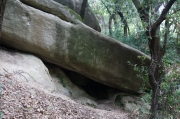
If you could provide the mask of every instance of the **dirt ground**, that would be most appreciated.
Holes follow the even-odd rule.
[[[86,106],[77,103],[63,95],[59,94],[55,95],[52,95],[36,89],[22,82],[18,82],[18,81],[12,78],[4,76],[0,76],[1,92],[0,107],[1,115],[2,119],[131,119],[135,119],[135,116],[131,114],[119,111],[109,111],[96,109]]]

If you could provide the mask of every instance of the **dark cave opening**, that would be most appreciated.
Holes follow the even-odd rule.
[[[71,81],[79,87],[81,88],[88,94],[94,98],[98,100],[108,99],[109,97],[109,91],[113,90],[117,90],[118,89],[114,89],[108,86],[101,83],[95,81],[83,75],[69,70],[63,69],[62,69],[67,76],[68,76]]]

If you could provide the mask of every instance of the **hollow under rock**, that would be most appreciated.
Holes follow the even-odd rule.
[[[63,70],[65,73],[73,83],[77,85],[77,86],[81,88],[88,94],[94,98],[98,100],[104,100],[108,99],[113,95],[110,93],[115,92],[113,93],[117,92],[121,92],[121,91],[110,87],[101,83],[95,81],[85,76],[84,76],[81,74],[71,71],[64,69]]]

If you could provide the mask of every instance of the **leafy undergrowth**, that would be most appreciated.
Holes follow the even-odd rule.
[[[178,64],[175,64],[167,66],[165,71],[166,73],[165,77],[161,84],[161,90],[159,100],[159,117],[167,118],[180,119],[180,64],[176,63]]]

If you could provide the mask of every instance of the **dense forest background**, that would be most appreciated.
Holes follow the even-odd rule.
[[[146,24],[142,22],[139,16],[138,12],[136,8],[131,0],[124,1],[116,0],[89,0],[89,2],[93,10],[93,11],[98,19],[101,26],[101,32],[115,39],[131,46],[147,54],[149,54],[148,43],[144,30],[144,25]],[[173,58],[174,58],[178,55],[174,55],[180,50],[178,50],[180,46],[180,41],[179,37],[180,33],[179,31],[180,27],[179,20],[180,15],[178,11],[179,11],[179,6],[177,1],[173,6],[171,10],[169,12],[167,16],[168,20],[168,29],[167,29],[165,25],[165,20],[161,25],[159,29],[160,29],[161,33],[159,34],[161,38],[161,41],[163,41],[166,29],[168,30],[168,44],[167,50],[170,51],[164,56],[170,58],[168,62],[172,62]],[[157,19],[166,4],[164,0],[160,0],[157,5],[157,1],[151,2],[153,3],[149,6],[152,6],[157,9],[154,11],[156,9],[152,9],[153,14],[150,15],[150,20],[151,24]]]
[[[124,1],[118,0],[89,0],[89,2],[100,23],[102,33],[107,35],[117,40],[133,47],[151,56],[151,65],[148,67],[137,66],[136,64],[131,64],[134,68],[134,70],[147,74],[146,77],[141,77],[142,79],[150,82],[152,90],[144,96],[144,100],[151,104],[151,118],[175,118],[175,116],[180,110],[180,101],[179,103],[180,95],[180,89],[179,91],[180,83],[179,67],[180,65],[180,31],[180,1],[178,0],[128,0]],[[139,59],[143,62],[143,58],[139,57]]]

